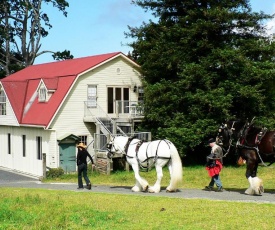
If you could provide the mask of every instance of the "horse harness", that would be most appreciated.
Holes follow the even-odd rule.
[[[253,123],[254,117],[251,122],[246,122],[243,126],[240,131],[240,136],[237,141],[236,146],[236,148],[241,149],[248,149],[256,151],[257,154],[263,166],[269,166],[275,162],[272,162],[268,165],[265,164],[262,159],[260,155],[258,145],[260,145],[263,138],[266,134],[268,130],[266,129],[268,128],[262,128],[256,136],[255,139],[255,143],[256,147],[252,146],[248,146],[246,143],[246,137],[248,134],[249,126],[250,128]],[[233,130],[235,130],[234,124],[235,126],[235,121],[234,121],[231,128],[229,130],[226,124],[224,128],[227,128],[227,129],[229,136],[229,147],[227,150],[227,151],[221,146],[224,152],[225,150],[226,152],[223,157],[227,157],[226,156],[230,151],[231,146],[234,146],[232,145],[233,139],[232,141]],[[275,150],[275,146],[273,146],[274,151]],[[274,137],[275,139],[275,134]]]
[[[147,143],[145,142],[147,141],[141,140],[133,144],[137,144],[136,149],[135,147],[136,156],[134,157],[128,155],[128,149],[133,139],[137,137],[133,136],[134,137],[129,137],[124,149],[126,156],[126,161],[128,156],[128,158],[134,158],[136,157],[137,160],[140,168],[147,171],[148,172],[155,163],[157,159],[171,159],[171,157],[162,157],[157,155],[160,143],[163,141],[168,145],[168,146],[170,150],[170,146],[171,142],[167,140],[160,140],[157,146],[156,152],[155,156],[149,157],[148,154],[148,148],[151,143],[152,142],[148,143],[146,150],[146,158],[145,160],[141,162],[138,157],[138,153],[140,148],[143,143]],[[152,164],[149,164],[149,159],[151,159],[154,158]],[[141,164],[145,162],[147,162],[147,164],[148,165],[144,166]]]
[[[263,162],[265,161],[263,161],[259,151],[258,144],[259,146],[261,142],[263,137],[264,137],[268,130],[265,127],[260,130],[260,132],[256,135],[255,139],[255,143],[256,147],[252,146],[248,146],[245,144],[246,140],[246,135],[247,137],[248,128],[244,133],[244,135],[242,135],[243,138],[240,143],[240,140],[237,141],[236,146],[237,148],[242,149],[250,149],[256,151],[257,154],[263,166],[269,166],[275,162],[272,162],[269,164],[268,165]]]
[[[228,130],[229,138],[229,146],[227,150],[227,151],[221,146],[220,146],[224,152],[227,152],[222,156],[225,157],[229,154],[231,146],[232,146],[232,137],[233,131],[232,130],[236,129],[234,127],[235,121],[234,121],[231,128]],[[227,128],[226,124],[225,127]]]

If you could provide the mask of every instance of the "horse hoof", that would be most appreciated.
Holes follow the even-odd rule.
[[[148,190],[149,186],[147,185],[143,190],[143,192],[148,192]]]
[[[160,189],[150,188],[148,190],[149,193],[159,193],[160,191]]]
[[[135,187],[132,187],[131,191],[132,189],[132,192],[140,192],[142,190],[137,186],[133,186]]]
[[[262,186],[261,185],[259,189],[260,193],[264,193],[264,187]]]
[[[167,194],[168,193],[172,193],[177,191],[174,190],[170,190],[166,189]]]

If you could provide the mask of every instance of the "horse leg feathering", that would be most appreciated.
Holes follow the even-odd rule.
[[[132,159],[129,161],[128,161],[132,166],[133,171],[134,171],[136,182],[135,186],[132,189],[133,192],[138,192],[143,191],[143,192],[147,191],[147,190],[149,186],[148,182],[143,178],[139,175],[139,167],[138,163],[136,159]],[[131,163],[129,162],[131,161]]]
[[[262,179],[261,179],[257,177],[249,177],[248,180],[250,185],[248,189],[245,192],[245,194],[252,195],[262,195],[262,194],[264,191],[263,183]]]
[[[148,189],[148,192],[153,193],[159,193],[161,189],[161,181],[163,177],[162,167],[164,166],[162,166],[156,165],[157,179],[154,185],[154,186],[151,187],[151,185]]]

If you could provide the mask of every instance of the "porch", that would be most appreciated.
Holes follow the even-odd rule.
[[[136,120],[140,120],[144,118],[144,106],[142,102],[134,101],[122,101],[119,100],[115,101],[115,106],[111,113],[108,113],[108,108],[103,108],[97,104],[93,104],[88,101],[84,101],[84,121],[91,122],[95,122],[96,118],[99,117],[109,117],[113,119],[119,120],[127,122],[127,121]]]
[[[123,157],[120,155],[115,155],[112,160],[107,158],[107,153],[106,146],[109,141],[111,137],[118,135],[129,136],[135,135],[139,139],[147,141],[151,140],[151,133],[147,132],[141,133],[135,133],[135,124],[141,122],[143,118],[143,103],[136,101],[124,101],[118,100],[114,102],[115,106],[114,108],[112,103],[112,109],[108,108],[107,104],[105,109],[101,107],[97,104],[86,101],[84,103],[84,116],[83,121],[95,123],[96,127],[96,132],[94,135],[94,149],[96,166],[97,170],[103,173],[109,174],[113,169],[113,160],[115,161]],[[125,169],[129,171],[129,165],[125,162]],[[107,113],[111,111],[114,113]]]
[[[119,154],[115,154],[111,160],[107,156],[107,147],[106,149],[107,144],[110,140],[111,137],[119,136],[122,134],[115,134],[117,135],[112,134],[105,136],[107,135],[101,134],[94,134],[94,143],[95,159],[97,170],[102,173],[109,175],[114,169],[114,165],[120,164],[121,166],[123,163],[123,168],[127,171],[129,171],[129,164],[124,160],[123,159],[123,155]],[[136,138],[142,140],[147,141],[151,141],[151,133],[149,132],[139,132],[135,133],[127,133],[126,135],[130,137],[131,136],[136,136]]]

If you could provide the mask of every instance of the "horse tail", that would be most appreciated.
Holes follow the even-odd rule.
[[[181,185],[182,181],[183,173],[182,168],[182,164],[181,159],[178,152],[176,148],[173,144],[170,145],[171,151],[171,176],[170,187],[170,191],[176,191],[179,186]]]

